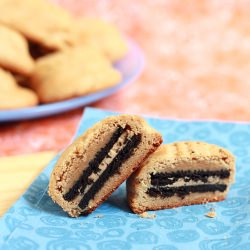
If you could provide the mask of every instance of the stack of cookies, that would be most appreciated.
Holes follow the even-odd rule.
[[[194,204],[198,204],[225,199],[235,175],[235,162],[234,157],[230,152],[223,148],[203,142],[179,142],[163,145],[161,134],[147,124],[142,118],[132,115],[123,115],[106,118],[89,129],[66,149],[59,159],[51,175],[49,186],[49,195],[58,204],[72,217],[77,217],[82,214],[89,214],[99,206],[121,183],[127,179],[127,198],[129,206],[134,213],[142,213],[148,210],[156,210]]]
[[[51,3],[47,0],[27,0],[23,1],[15,0],[0,0],[0,109],[13,109],[33,106],[42,103],[47,103],[65,100],[70,98],[84,95],[114,86],[121,81],[121,74],[112,66],[112,63],[122,58],[127,53],[127,46],[125,41],[122,36],[115,27],[110,24],[97,19],[75,18],[63,9],[58,6]]]

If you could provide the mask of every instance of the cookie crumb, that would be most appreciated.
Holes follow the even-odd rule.
[[[216,216],[216,212],[215,211],[211,211],[206,214],[204,215],[207,217],[211,218],[215,218]]]
[[[94,216],[94,218],[103,218],[105,216],[101,214],[96,214],[98,215]]]
[[[151,219],[152,219],[156,218],[156,214],[149,214],[146,212],[144,212],[138,215],[142,218]]]
[[[224,233],[223,239],[226,240],[230,238],[230,236],[227,232],[225,235]]]

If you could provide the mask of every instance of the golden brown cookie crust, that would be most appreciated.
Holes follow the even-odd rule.
[[[119,31],[114,25],[104,21],[104,20],[92,18],[82,18],[77,20],[76,26],[77,42],[76,42],[79,46],[84,44],[102,52],[113,62],[118,60],[125,56],[128,50],[128,46],[126,40]]]
[[[2,67],[12,72],[18,73],[24,75],[29,75],[32,73],[34,66],[34,62],[30,55],[29,54],[27,41],[17,32],[11,29],[0,24],[0,44],[1,42],[0,51],[0,67]]]
[[[44,47],[56,50],[64,49],[72,45],[74,38],[72,28],[74,24],[73,19],[69,13],[62,8],[52,3],[47,0],[27,0],[23,1],[17,0],[0,0],[0,23],[7,25],[23,34],[27,39],[39,44]]]
[[[14,77],[8,72],[0,68],[0,109],[4,109],[5,110],[21,108],[30,107],[34,106],[38,104],[38,99],[36,95],[32,90],[21,87],[17,84]]]
[[[31,79],[32,87],[37,93],[41,102],[45,103],[63,100],[92,93],[114,86],[120,82],[121,76],[119,72],[113,68],[111,64],[107,58],[96,50],[86,47],[76,47],[64,51],[55,53],[38,59]]]
[[[192,200],[178,201],[176,198],[176,201],[172,201],[171,204],[160,204],[162,205],[157,204],[153,204],[149,206],[138,206],[138,204],[134,204],[134,200],[128,200],[131,209],[134,213],[139,214],[140,214],[146,211],[154,211],[158,210],[176,208],[182,206],[196,205],[199,204],[205,204],[209,202],[217,202],[225,200],[226,196],[224,195],[212,196],[208,193],[205,193],[205,194],[198,198],[193,198]]]

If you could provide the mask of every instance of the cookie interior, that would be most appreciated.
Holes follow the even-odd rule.
[[[185,199],[185,196],[193,193],[216,192],[223,192],[226,190],[230,175],[230,170],[221,168],[221,170],[217,170],[213,171],[209,170],[191,170],[171,172],[150,173],[151,179],[150,186],[147,191],[147,194],[152,197],[167,197],[178,196]]]
[[[125,162],[128,158],[132,156],[134,150],[139,144],[141,140],[141,134],[133,134],[128,125],[123,129],[120,125],[115,131],[107,143],[95,154],[94,158],[90,160],[86,169],[82,173],[78,180],[74,184],[63,196],[66,201],[70,201],[74,199],[78,196],[81,196],[81,198],[78,206],[84,211],[88,205],[89,201],[94,198],[96,194],[105,184],[108,181],[109,177],[119,172],[120,169],[123,162]]]

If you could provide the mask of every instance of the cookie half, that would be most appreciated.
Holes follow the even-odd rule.
[[[161,135],[151,127],[141,118],[137,116],[127,115],[113,116],[99,122],[89,129],[65,150],[58,161],[51,175],[49,186],[49,194],[54,201],[58,204],[72,217],[76,217],[82,214],[89,214],[108,198],[112,192],[116,190],[119,185],[130,176],[133,171],[153,152],[158,148],[162,141]]]
[[[22,87],[18,86],[18,85],[14,77],[8,72],[0,68],[0,109],[6,110],[13,109],[29,107],[34,106],[38,104],[38,99],[36,95],[32,90]]]
[[[39,97],[41,103],[46,103],[63,100],[96,92],[113,86],[119,83],[121,79],[121,75],[117,70],[113,68],[109,60],[101,53],[91,48],[85,47],[75,47],[77,48],[72,48],[65,51],[58,52],[38,59],[31,78],[31,85]]]
[[[228,192],[230,185],[234,180],[235,168],[235,161],[233,155],[225,149],[218,146],[202,142],[179,142],[166,145],[161,145],[157,151],[149,157],[135,173],[133,173],[127,182],[127,194],[129,205],[134,213],[141,213],[148,210],[156,210],[194,204],[199,204],[208,202],[224,200]]]
[[[29,54],[28,48],[28,44],[24,37],[22,35],[15,31],[9,28],[2,25],[0,25],[0,66],[12,72],[14,72],[23,75],[30,75],[33,70],[34,66],[34,62],[30,55]]]

